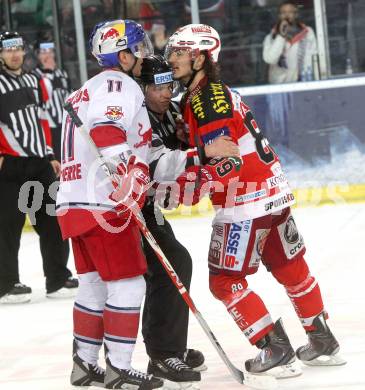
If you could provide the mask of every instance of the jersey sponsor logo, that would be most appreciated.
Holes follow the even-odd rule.
[[[143,126],[141,123],[138,123],[139,128],[138,133],[138,134],[142,139],[141,141],[135,144],[134,143],[134,148],[139,148],[143,146],[147,146],[151,145],[152,139],[152,129],[151,127],[146,131],[143,133],[142,134]]]
[[[291,244],[295,244],[299,239],[300,236],[298,231],[294,220],[292,216],[290,216],[287,221],[285,226],[284,233],[284,237],[287,242]]]
[[[242,195],[236,196],[235,200],[236,204],[244,203],[250,201],[264,197],[267,195],[267,191],[264,189],[249,193]]]
[[[226,114],[231,111],[231,105],[230,105],[228,97],[224,89],[223,90],[223,85],[219,83],[210,83],[210,91],[213,96],[210,97],[210,99],[213,103],[212,107],[215,112],[221,114]]]
[[[124,117],[124,114],[121,106],[107,106],[107,109],[104,115],[110,120],[112,121],[116,121]]]
[[[224,128],[219,128],[206,134],[201,136],[201,138],[204,144],[207,145],[211,144],[217,137],[225,135],[229,135],[229,131],[228,127],[222,127]]]
[[[268,236],[270,232],[270,230],[264,230],[263,232],[259,232],[257,241],[256,246],[256,250],[259,256],[262,257],[263,252],[266,241]],[[260,260],[259,258],[258,262]]]
[[[283,184],[287,184],[287,181],[285,176],[282,172],[281,174],[273,176],[267,179],[266,180],[269,189],[271,189],[276,187],[280,187]]]
[[[239,240],[241,236],[242,226],[238,224],[232,223],[230,229],[227,242],[226,248],[226,252],[229,253],[233,254],[237,254],[237,248],[239,244]]]
[[[75,164],[66,167],[62,169],[60,177],[62,182],[69,181],[78,180],[82,178],[81,173],[81,164]]]
[[[300,241],[291,249],[290,250],[290,255],[294,256],[297,253],[302,249],[304,248],[304,242],[302,238],[303,237],[300,237]]]
[[[283,205],[292,201],[294,201],[294,195],[291,193],[289,193],[275,200],[265,204],[265,211],[268,211],[272,209]]]

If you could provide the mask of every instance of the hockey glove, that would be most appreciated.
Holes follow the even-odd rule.
[[[149,187],[150,181],[148,166],[140,159],[136,155],[131,155],[128,160],[127,164],[120,163],[117,167],[117,171],[113,176],[113,183],[115,190],[110,194],[110,199],[118,203],[115,209],[120,213],[124,213],[131,210],[134,214],[140,211],[144,204],[146,196],[146,192]]]
[[[188,206],[194,205],[200,201],[202,197],[215,191],[222,191],[224,186],[228,185],[230,179],[239,176],[239,172],[242,164],[241,158],[235,157],[229,157],[227,158],[215,158],[210,160],[209,163],[201,167],[195,166],[190,167],[181,175],[176,180],[180,187],[179,202]]]

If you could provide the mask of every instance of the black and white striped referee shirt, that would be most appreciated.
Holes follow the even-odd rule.
[[[46,107],[49,115],[50,127],[62,127],[63,110],[63,106],[67,97],[71,94],[71,89],[70,80],[66,71],[60,69],[50,70],[44,69],[37,67],[33,71],[38,77],[47,79],[50,82],[52,90],[50,94]]]
[[[9,73],[0,69],[0,155],[5,154],[16,156],[29,157],[35,156],[44,157],[53,154],[50,132],[43,107],[47,99],[47,94],[43,80],[39,80],[34,74],[24,73],[18,76]]]

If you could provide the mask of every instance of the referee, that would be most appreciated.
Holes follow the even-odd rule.
[[[25,221],[25,214],[22,210],[31,209],[34,205],[34,227],[40,238],[40,246],[46,283],[47,296],[56,298],[73,295],[78,284],[77,279],[73,279],[66,266],[69,253],[68,244],[62,240],[56,217],[52,215],[52,207],[55,203],[48,191],[50,186],[56,179],[60,172],[60,163],[54,158],[51,143],[51,134],[43,109],[44,103],[47,99],[47,93],[43,81],[38,79],[35,75],[24,73],[22,69],[25,54],[23,39],[17,32],[5,32],[0,35],[0,60],[1,64],[0,75],[0,303],[11,303],[26,302],[30,300],[31,288],[21,283],[19,278],[18,257],[22,229]],[[41,186],[41,197],[38,190]],[[23,191],[26,187],[30,191]]]
[[[57,67],[54,42],[46,36],[45,39],[39,39],[34,46],[38,62],[38,66],[34,69],[33,73],[45,80],[49,96],[49,99],[46,105],[46,109],[48,113],[48,118],[51,130],[53,147],[54,153],[56,160],[61,161],[61,134],[62,126],[63,106],[66,99],[71,92],[70,80],[66,71]]]

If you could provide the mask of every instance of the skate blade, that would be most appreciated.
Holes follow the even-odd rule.
[[[184,389],[193,390],[198,390],[200,389],[199,384],[198,382],[176,382],[170,381],[166,379],[163,379],[164,383],[163,387],[161,388],[164,390],[186,390]]]
[[[270,370],[269,369],[266,373],[276,378],[277,379],[282,379],[296,377],[300,376],[302,374],[302,370],[301,368],[296,361],[284,365],[275,367]]]
[[[261,390],[273,390],[278,388],[278,384],[276,378],[265,373],[263,373],[253,374],[248,372],[244,372],[244,385],[251,388]]]
[[[0,303],[9,304],[15,304],[26,303],[30,301],[31,299],[31,294],[17,294],[11,295],[7,294],[0,298]]]
[[[302,363],[308,366],[339,366],[344,365],[348,362],[340,356],[338,355],[334,355],[326,356],[328,355],[323,355],[310,361],[302,361]]]
[[[77,292],[77,288],[72,288],[70,289],[62,287],[62,288],[54,292],[46,294],[46,297],[52,299],[62,299],[71,298],[75,297]]]
[[[198,372],[207,371],[208,369],[208,368],[203,362],[203,364],[197,367],[193,368],[194,371]]]

